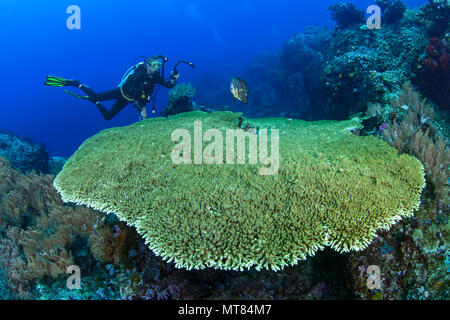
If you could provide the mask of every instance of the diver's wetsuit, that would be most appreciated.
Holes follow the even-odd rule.
[[[133,73],[131,73],[117,88],[101,93],[97,93],[92,89],[85,85],[80,85],[79,88],[88,95],[88,99],[92,102],[95,103],[105,120],[110,120],[122,110],[127,104],[137,102],[137,106],[135,106],[140,112],[151,99],[156,83],[168,88],[173,88],[176,84],[177,80],[177,76],[173,74],[171,75],[170,80],[167,81],[158,73],[150,77],[147,72],[147,68],[145,63],[139,63]],[[108,100],[117,100],[109,111],[99,102]]]

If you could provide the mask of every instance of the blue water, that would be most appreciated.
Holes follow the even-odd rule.
[[[313,1],[283,0],[273,1],[251,0],[232,0],[222,1],[200,0],[193,1],[171,0],[152,1],[132,0],[123,1],[51,0],[0,0],[0,76],[0,128],[28,136],[37,142],[45,142],[52,155],[70,156],[85,139],[106,128],[131,124],[138,119],[137,111],[129,106],[111,121],[105,121],[93,104],[70,97],[60,88],[49,88],[42,85],[47,74],[57,75],[73,79],[78,79],[99,91],[111,89],[117,85],[125,71],[132,65],[138,56],[162,54],[170,58],[168,69],[173,68],[173,62],[180,59],[190,60],[198,67],[193,70],[180,65],[180,82],[197,81],[204,75],[212,73],[229,77],[240,74],[258,52],[276,50],[296,32],[302,32],[306,25],[334,25],[327,8],[336,1]],[[69,30],[66,26],[67,6],[77,4],[81,9],[81,30]],[[162,88],[157,101],[158,112],[164,107],[167,101],[167,89]],[[375,1],[352,1],[361,8],[366,8]],[[426,1],[412,0],[407,2],[409,7],[422,6]],[[113,102],[106,102],[105,106],[110,107]]]

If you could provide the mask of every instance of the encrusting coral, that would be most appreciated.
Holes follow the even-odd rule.
[[[251,140],[252,134],[261,139],[261,128],[278,129],[280,158],[278,175],[259,175],[262,164],[218,165],[175,165],[170,157],[175,145],[170,136],[175,130],[183,128],[192,134],[195,120],[202,121],[203,130],[217,129],[225,136],[226,129],[237,129],[243,121],[240,113],[222,112],[205,113],[196,111],[177,115],[173,117],[149,119],[127,127],[106,130],[87,140],[69,160],[54,182],[64,201],[87,205],[105,212],[112,212],[137,230],[156,254],[182,268],[191,269],[213,268],[241,270],[250,268],[279,270],[288,265],[293,265],[327,245],[340,252],[363,249],[373,240],[378,229],[387,229],[401,218],[411,216],[420,203],[420,194],[425,184],[423,168],[418,160],[407,155],[399,155],[395,149],[375,137],[359,137],[349,132],[360,127],[358,120],[308,122],[283,118],[251,120],[246,133]]]

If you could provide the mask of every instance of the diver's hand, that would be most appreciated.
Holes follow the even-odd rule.
[[[175,80],[176,81],[178,80],[179,76],[179,72],[177,70],[173,70],[171,73],[171,78]]]

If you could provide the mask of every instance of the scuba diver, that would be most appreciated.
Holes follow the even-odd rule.
[[[105,120],[110,120],[120,112],[124,107],[130,103],[141,113],[142,118],[147,118],[146,106],[153,98],[153,104],[152,113],[155,113],[155,97],[159,86],[163,86],[167,88],[172,88],[176,85],[179,75],[177,68],[178,64],[183,63],[187,64],[194,69],[193,63],[182,61],[178,61],[171,73],[169,81],[164,79],[164,64],[169,60],[165,57],[160,55],[149,57],[140,57],[136,59],[145,58],[145,61],[134,65],[126,72],[117,88],[101,93],[97,93],[91,88],[77,80],[70,80],[55,76],[48,76],[44,85],[56,87],[73,87],[78,88],[84,92],[88,96],[81,96],[66,90],[67,93],[78,98],[88,100],[95,104]],[[113,106],[110,110],[106,109],[101,103],[101,101],[116,100]]]

